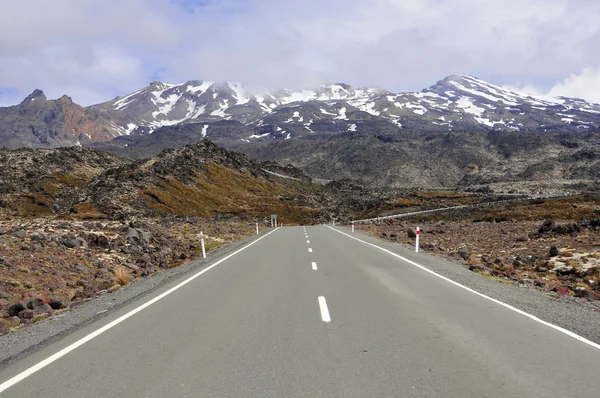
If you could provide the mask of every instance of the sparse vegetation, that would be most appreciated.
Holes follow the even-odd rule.
[[[115,282],[121,286],[125,286],[129,284],[130,282],[130,274],[128,270],[121,266],[118,266],[114,271],[114,276]]]

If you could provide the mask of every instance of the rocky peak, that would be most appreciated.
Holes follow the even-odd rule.
[[[73,103],[72,98],[66,95],[63,95],[60,99],[59,97],[59,102],[64,106],[69,106],[73,105]]]
[[[29,105],[31,102],[40,101],[43,103],[47,100],[45,95],[43,91],[39,89],[35,89],[30,95],[26,97],[24,101],[22,101],[21,105]]]

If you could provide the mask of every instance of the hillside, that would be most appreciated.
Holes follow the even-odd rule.
[[[291,166],[285,167],[272,162],[257,163],[240,154],[223,150],[207,140],[188,147],[168,150],[153,158],[135,162],[118,158],[95,150],[71,148],[36,150],[0,150],[0,161],[2,165],[2,184],[0,194],[0,213],[23,215],[68,215],[79,218],[120,218],[137,216],[180,215],[202,217],[264,218],[275,212],[288,222],[298,222],[305,219],[312,219],[320,209],[320,188],[312,184],[304,174]]]

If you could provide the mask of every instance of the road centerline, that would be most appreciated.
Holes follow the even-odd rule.
[[[317,265],[317,263],[316,262],[312,262],[312,270],[316,271],[318,270]]]
[[[313,252],[312,248],[308,248],[308,250],[311,254]]]
[[[324,296],[319,296],[318,299],[319,306],[321,315],[322,321],[326,323],[330,323],[331,319],[329,311],[327,305],[326,300]]]

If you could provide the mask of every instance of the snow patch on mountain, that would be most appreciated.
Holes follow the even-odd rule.
[[[494,85],[472,76],[449,76],[421,92],[405,93],[393,93],[377,88],[355,88],[342,83],[327,84],[311,89],[284,89],[272,92],[252,93],[239,83],[232,82],[192,81],[179,85],[156,82],[145,88],[110,102],[105,108],[117,115],[117,123],[113,126],[115,135],[129,134],[139,126],[147,126],[150,132],[159,127],[195,121],[200,123],[224,120],[237,121],[251,128],[264,129],[252,137],[267,138],[265,127],[289,124],[297,126],[307,133],[312,133],[314,120],[318,120],[321,130],[330,120],[332,131],[354,131],[354,122],[342,127],[335,124],[340,120],[349,122],[358,111],[370,114],[373,120],[385,120],[400,128],[411,128],[452,130],[456,124],[462,129],[467,125],[486,130],[516,130],[539,129],[549,125],[553,128],[584,129],[600,126],[600,105],[573,98],[541,98]],[[272,138],[280,139],[291,133],[278,131]],[[295,108],[290,112],[290,103]]]

